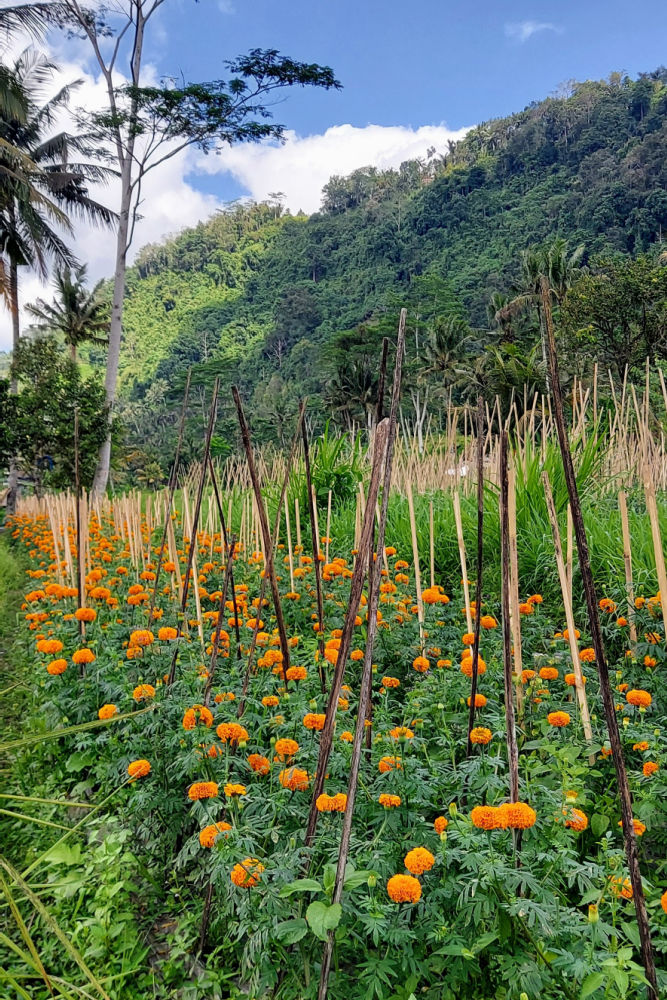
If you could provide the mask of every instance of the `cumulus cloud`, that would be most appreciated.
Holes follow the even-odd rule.
[[[540,22],[533,20],[528,20],[520,22],[505,24],[505,35],[523,44],[536,34],[548,31],[560,34],[564,30],[559,26],[550,22]]]
[[[209,174],[230,173],[248,192],[254,200],[263,200],[272,192],[283,192],[287,207],[294,212],[301,210],[310,213],[320,208],[322,187],[333,174],[345,175],[360,167],[373,166],[383,169],[397,167],[404,161],[425,155],[430,146],[440,151],[446,150],[448,141],[458,141],[468,129],[452,130],[443,125],[417,127],[368,125],[362,128],[344,124],[329,128],[324,133],[302,137],[291,131],[287,131],[285,144],[270,143],[225,147],[217,155],[200,156],[197,163],[198,169]]]
[[[205,156],[196,150],[183,151],[148,175],[143,185],[140,215],[129,260],[146,243],[157,241],[212,215],[223,204],[216,195],[197,189],[197,175],[232,175],[252,199],[262,200],[272,192],[282,191],[289,210],[311,212],[319,209],[322,187],[332,174],[347,174],[355,169],[370,165],[384,169],[397,166],[405,160],[424,155],[429,147],[446,150],[448,140],[459,140],[467,130],[452,131],[443,125],[418,127],[369,125],[363,128],[345,124],[327,129],[324,133],[303,137],[288,131],[285,144],[268,143],[223,148],[218,155]],[[80,49],[61,49],[52,53],[62,68],[53,82],[54,93],[65,82],[80,78],[83,82],[73,97],[72,105],[90,110],[106,106],[105,84]],[[73,236],[65,236],[79,259],[87,264],[91,283],[113,274],[115,254],[115,233],[76,221]],[[20,277],[20,296],[23,329],[30,321],[23,306],[39,297],[52,299],[52,286],[22,267]],[[91,185],[91,196],[115,209],[119,202],[119,185],[114,179],[106,186]],[[0,351],[11,348],[11,323],[8,311],[0,303]],[[55,123],[54,128],[71,128],[71,120]],[[158,79],[157,70],[147,68],[148,79]]]

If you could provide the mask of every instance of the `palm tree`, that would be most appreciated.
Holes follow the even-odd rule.
[[[57,116],[68,103],[73,84],[63,88],[44,103],[40,103],[40,90],[51,79],[56,67],[44,56],[27,49],[21,55],[10,70],[13,82],[10,87],[4,86],[5,99],[0,106],[0,279],[11,310],[14,350],[18,346],[20,335],[19,310],[19,267],[28,265],[46,277],[49,263],[54,260],[60,267],[73,267],[77,261],[56,229],[72,232],[68,214],[76,214],[93,222],[110,225],[116,217],[109,210],[88,196],[87,182],[107,180],[110,171],[99,163],[72,161],[72,154],[99,159],[99,153],[89,143],[86,137],[62,132],[53,133]],[[6,511],[12,513],[15,505],[18,479],[16,464],[11,463]],[[23,105],[11,111],[11,93],[21,93]],[[16,393],[17,387],[13,379],[10,391]]]
[[[72,360],[76,363],[78,347],[86,342],[102,345],[108,344],[109,316],[109,305],[99,297],[104,281],[99,281],[91,291],[86,286],[86,264],[76,268],[73,272],[68,268],[57,271],[55,280],[56,294],[53,303],[50,304],[41,299],[26,307],[28,312],[39,321],[35,324],[37,331],[48,333],[61,333],[70,351]]]

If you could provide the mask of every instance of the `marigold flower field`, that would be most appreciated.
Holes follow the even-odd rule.
[[[481,631],[475,722],[467,755],[472,644],[461,577],[424,587],[418,604],[413,553],[388,544],[384,552],[372,685],[342,900],[331,904],[350,768],[368,623],[366,589],[356,610],[353,646],[347,662],[312,848],[304,845],[331,678],[337,663],[356,552],[336,546],[335,527],[320,547],[325,631],[319,635],[313,558],[299,546],[278,545],[276,561],[290,656],[285,665],[270,590],[260,602],[265,556],[237,545],[223,617],[217,620],[228,555],[220,534],[200,531],[196,539],[197,587],[181,620],[178,603],[189,541],[177,516],[178,562],[163,557],[154,607],[151,599],[158,569],[159,533],[145,524],[132,543],[109,515],[91,516],[82,605],[55,552],[48,518],[18,516],[11,530],[27,572],[18,655],[25,664],[34,724],[19,718],[11,735],[36,734],[35,742],[10,752],[16,787],[28,797],[38,768],[50,774],[43,800],[84,802],[80,812],[29,812],[56,824],[56,830],[5,816],[6,852],[28,885],[37,862],[34,891],[57,915],[99,990],[64,946],[47,954],[54,977],[80,986],[61,996],[280,998],[302,1000],[316,996],[323,940],[334,930],[334,959],[328,995],[363,1000],[643,997],[645,989],[614,774],[587,621],[579,614],[577,638],[592,726],[592,741],[584,735],[563,608],[537,594],[519,593],[523,669],[516,685],[520,796],[510,802],[502,660],[501,607],[497,593],[468,609]],[[633,800],[634,825],[660,982],[667,991],[667,805],[666,657],[660,593],[637,594],[631,623],[622,579],[600,597],[600,613]],[[31,998],[50,996],[37,964],[23,968],[14,955],[10,964]],[[98,875],[76,876],[88,853],[98,860]],[[107,843],[119,851],[106,860],[112,884],[107,884],[99,858]],[[98,894],[117,888],[117,906]],[[1,996],[20,995],[6,978]],[[13,955],[3,937],[0,964]],[[56,741],[38,736],[62,729]],[[198,936],[207,919],[204,949]]]

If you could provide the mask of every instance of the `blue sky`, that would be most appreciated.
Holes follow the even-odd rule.
[[[410,0],[199,0],[167,0],[150,28],[145,54],[147,73],[203,81],[226,76],[224,62],[255,47],[274,48],[297,59],[331,65],[343,85],[343,91],[295,90],[279,95],[275,118],[289,129],[285,146],[237,146],[206,157],[195,151],[182,154],[158,170],[144,186],[145,201],[131,256],[144,244],[160,240],[211,215],[227,201],[246,195],[262,201],[272,191],[282,191],[289,210],[317,211],[323,185],[332,174],[345,174],[369,164],[383,169],[424,154],[431,145],[442,152],[469,127],[490,118],[507,115],[553,93],[564,80],[602,78],[619,69],[633,75],[667,62],[667,35],[664,0],[561,0],[560,5],[539,0]],[[48,40],[49,52],[62,69],[54,86],[82,77],[84,81],[75,102],[89,108],[103,106],[105,88],[85,43],[54,36]],[[113,269],[113,240],[77,222],[74,239],[79,257],[88,262],[91,281],[110,276]],[[36,274],[25,274],[21,287],[21,304],[53,294]],[[0,305],[0,351],[11,342],[10,318]],[[116,208],[117,192],[101,189],[92,193]]]

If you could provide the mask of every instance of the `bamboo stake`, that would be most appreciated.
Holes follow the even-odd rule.
[[[328,490],[327,511],[326,535],[325,552],[325,562],[329,563],[329,555],[330,537],[332,513],[332,491]]]
[[[305,419],[301,423],[306,483],[306,489],[309,505],[309,512],[312,541],[313,567],[316,587],[318,622],[319,675],[322,692],[326,692],[326,683],[323,660],[324,652],[324,617],[322,587],[319,554],[319,540],[317,518],[316,496],[312,483],[308,434]]]
[[[632,887],[641,947],[641,953],[651,1000],[659,1000],[656,971],[647,912],[638,858],[637,841],[634,830],[632,801],[615,709],[615,702],[606,662],[598,611],[597,597],[590,562],[588,545],[563,412],[558,362],[551,309],[550,286],[544,276],[541,280],[542,311],[544,316],[555,420],[572,512],[580,567],[607,725],[619,790],[626,855]]]
[[[190,532],[190,543],[186,565],[185,580],[183,586],[180,610],[181,613],[177,625],[177,640],[174,645],[174,650],[168,678],[168,686],[172,685],[175,678],[178,649],[178,638],[180,637],[182,621],[186,614],[189,589],[190,574],[193,564],[197,542],[197,535],[204,485],[206,480],[208,460],[210,453],[211,440],[215,423],[220,379],[216,378],[212,399],[205,441],[203,458],[195,509]],[[198,612],[198,621],[200,632],[200,636],[203,646],[203,630],[201,626],[201,613]]]
[[[623,546],[623,551],[626,585],[627,604],[630,638],[634,645],[637,641],[637,632],[634,617],[635,608],[634,603],[634,590],[632,564],[631,543],[627,505],[626,491],[620,490],[618,496],[618,502],[621,519]]]
[[[510,564],[510,617],[512,633],[514,672],[514,681],[516,689],[518,716],[522,720],[524,694],[522,682],[523,669],[519,589],[517,527],[516,506],[516,473],[512,466],[508,471],[508,521]]]
[[[453,506],[454,510],[458,544],[464,595],[467,630],[468,633],[472,633],[473,629],[469,589],[469,583],[467,577],[467,568],[466,555],[462,524],[459,493],[456,490],[453,494]]]
[[[645,475],[644,488],[647,510],[649,515],[658,583],[661,598],[660,603],[666,639],[667,642],[667,574],[665,568],[665,562],[654,486],[650,479],[648,469],[645,467]]]
[[[298,498],[295,498],[295,522],[296,528],[297,546],[300,553],[303,549],[302,543],[300,515],[299,502]]]
[[[571,605],[573,598],[573,525],[571,509],[569,503],[567,507],[566,524],[566,568],[567,588],[568,598]]]
[[[193,523],[190,511],[187,487],[183,487],[183,498],[185,525],[190,541],[190,546],[189,550],[190,558],[190,571],[192,578],[193,591],[195,599],[195,605],[197,620],[197,627],[203,653],[205,646],[198,575],[197,546],[197,532],[193,530]]]
[[[406,485],[411,530],[413,557],[418,617],[421,650],[423,653],[424,645],[424,615],[419,560],[419,555],[414,504],[412,490],[412,486],[409,481]]]
[[[481,620],[483,552],[484,489],[484,410],[482,397],[478,396],[477,412],[477,543],[475,615],[474,624],[474,639],[472,649],[472,671],[470,701],[468,723],[468,732],[466,758],[470,757],[472,753],[472,743],[471,736],[475,719]]]
[[[286,494],[284,500],[284,507],[286,524],[286,528],[288,548],[288,553],[290,580],[290,590],[293,594],[295,592],[294,569],[294,563],[292,545],[291,530],[289,512],[289,507]]]
[[[581,668],[572,602],[569,592],[568,578],[563,557],[557,514],[547,471],[543,471],[542,476],[547,508],[552,532],[558,573],[564,605],[568,635],[568,639],[575,678],[575,685],[582,723],[586,740],[591,743],[593,738],[588,703]]]
[[[430,566],[430,587],[434,588],[435,584],[434,565],[434,512],[433,501],[429,500],[429,544]]]
[[[499,471],[500,485],[501,572],[502,576],[502,625],[506,734],[510,787],[510,802],[519,802],[518,748],[515,724],[510,617],[510,593],[511,589],[510,568],[509,515],[508,442],[507,430],[502,430],[500,442],[500,467]]]

